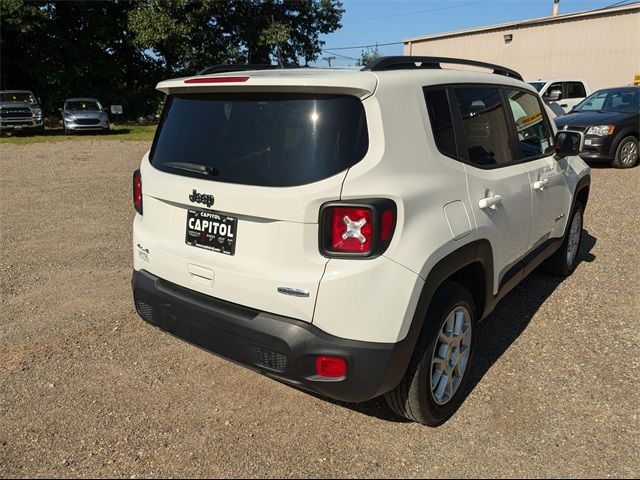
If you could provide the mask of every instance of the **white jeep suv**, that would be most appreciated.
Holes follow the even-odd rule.
[[[132,282],[135,305],[140,317],[165,331],[284,383],[339,400],[358,403],[384,394],[394,412],[424,424],[437,425],[449,418],[464,399],[464,385],[471,369],[478,321],[490,314],[499,300],[544,260],[551,273],[568,276],[575,269],[590,181],[589,169],[577,155],[584,141],[580,132],[563,131],[557,134],[538,95],[517,73],[503,67],[466,60],[428,57],[383,57],[359,71],[315,69],[229,71],[164,81],[157,88],[168,96],[152,147],[133,176],[135,215],[133,230],[134,271]],[[440,63],[490,68],[489,73],[440,67]]]

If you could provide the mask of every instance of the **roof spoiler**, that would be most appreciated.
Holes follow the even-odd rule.
[[[286,65],[282,67],[270,64],[219,64],[206,67],[195,74],[198,75],[202,75],[224,73],[257,70],[271,70],[291,68],[303,68],[296,64]]]
[[[367,71],[401,70],[406,69],[441,69],[441,63],[450,64],[474,66],[490,69],[496,74],[524,81],[522,76],[517,72],[505,67],[489,63],[465,59],[442,57],[420,56],[389,56],[379,58],[367,64],[362,70]]]

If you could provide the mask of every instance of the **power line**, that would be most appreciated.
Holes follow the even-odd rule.
[[[368,17],[357,19],[349,19],[348,22],[382,19],[405,16],[431,12],[443,10],[469,6],[488,2],[491,0],[478,0],[480,1],[471,2],[463,4],[450,5],[448,6],[429,9],[411,12],[402,13],[398,14],[381,16],[373,17]]]
[[[334,56],[333,58],[335,58],[335,56],[342,58],[350,60],[354,60],[356,61],[360,59],[352,57],[351,57],[333,52],[329,51],[330,50],[322,49],[323,52]]]
[[[322,50],[340,50],[359,49],[370,48],[382,46],[402,45],[406,42],[400,41],[399,42],[379,43],[366,45],[362,45],[349,47],[330,47]],[[585,11],[585,12],[602,10],[623,4],[628,2],[632,0],[623,0],[607,6],[592,10]],[[640,2],[639,0],[635,0],[629,5],[632,5]],[[481,0],[483,1],[473,3],[485,3],[491,0]],[[467,6],[472,4],[466,4],[464,5],[456,5],[459,6]],[[449,8],[453,8],[452,6],[450,7],[444,7],[440,9]],[[378,17],[381,18],[389,18],[387,17]],[[398,14],[397,16],[406,14]],[[581,13],[579,12],[573,12],[576,13]],[[417,12],[412,12],[413,14]],[[395,16],[392,15],[388,17]]]
[[[604,9],[609,8],[620,5],[626,3],[631,0],[624,0],[617,2],[607,6],[601,8]],[[633,2],[636,3],[638,2]]]
[[[381,46],[400,45],[405,43],[401,41],[400,42],[380,43],[368,45],[355,46],[351,47],[343,47],[327,48],[327,50],[342,50],[355,49],[370,48],[378,46]]]

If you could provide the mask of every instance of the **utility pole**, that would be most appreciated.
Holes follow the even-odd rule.
[[[327,57],[323,57],[323,60],[327,61],[328,63],[329,68],[331,68],[331,61],[336,59],[336,57],[334,56],[325,56]]]

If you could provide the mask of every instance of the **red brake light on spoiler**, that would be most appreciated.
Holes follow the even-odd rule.
[[[185,80],[184,81],[185,84],[194,84],[217,83],[236,83],[245,82],[250,78],[247,76],[227,76],[223,77],[205,77],[193,78]]]

